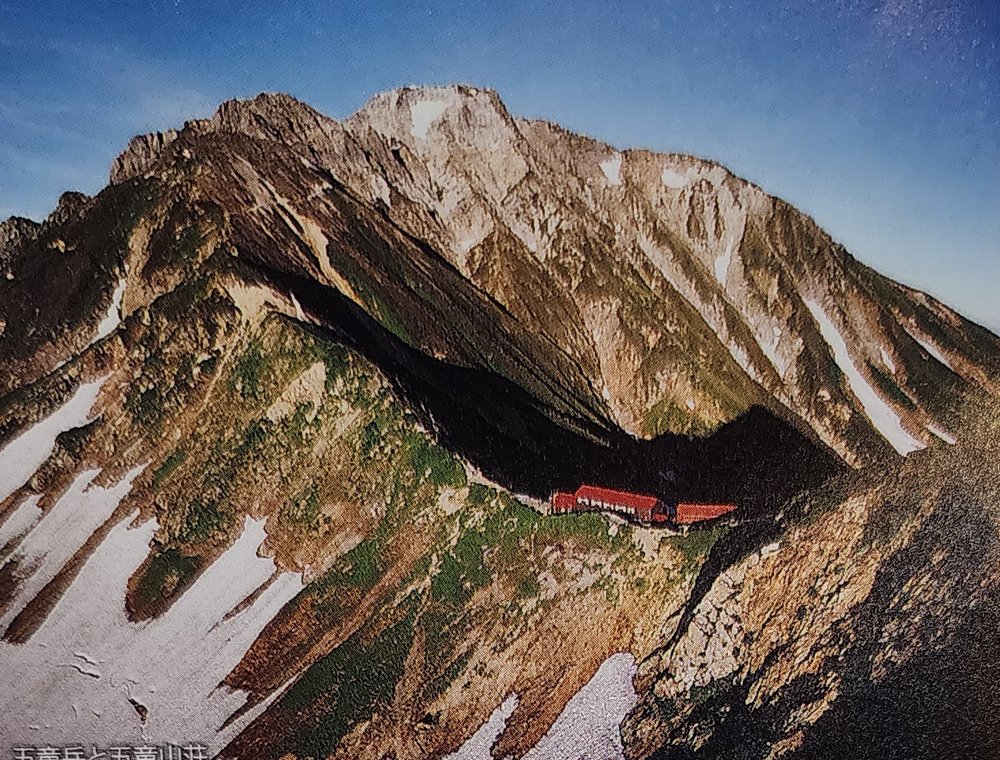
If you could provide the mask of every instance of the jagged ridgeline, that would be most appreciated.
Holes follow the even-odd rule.
[[[1000,339],[937,302],[863,267],[805,216],[715,164],[687,156],[615,149],[547,123],[513,118],[491,91],[451,87],[386,92],[340,123],[283,94],[223,104],[213,118],[131,141],[98,197],[67,194],[44,224],[13,218],[0,227],[0,666],[24,687],[0,696],[6,743],[31,742],[29,725],[45,723],[51,742],[198,739],[226,757],[438,757],[457,751],[546,758],[557,744],[637,758],[662,753],[837,753],[836,727],[853,708],[905,693],[928,650],[951,653],[970,629],[963,604],[986,604],[997,578],[958,559],[968,535],[934,523],[975,518],[978,556],[994,553],[995,480],[982,454],[975,500],[954,507],[972,452],[988,450],[1000,362]],[[540,501],[585,482],[654,493],[665,499],[734,500],[739,519],[678,535],[595,514],[546,516]],[[889,735],[904,723],[886,712]]]

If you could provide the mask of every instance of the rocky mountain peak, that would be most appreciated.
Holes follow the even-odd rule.
[[[53,226],[61,224],[67,221],[80,212],[85,204],[91,200],[90,196],[76,191],[69,191],[61,194],[58,200],[56,207],[46,220],[46,224]]]
[[[286,93],[266,92],[246,100],[233,99],[223,102],[210,119],[191,123],[194,131],[212,131],[231,132],[297,145],[321,141],[336,122],[320,113],[305,103]]]
[[[283,93],[264,92],[250,99],[232,99],[222,102],[211,118],[187,121],[181,130],[174,129],[137,136],[130,141],[125,151],[114,160],[110,174],[111,184],[119,184],[143,173],[151,167],[166,148],[183,135],[192,137],[210,133],[235,133],[306,149],[312,146],[321,146],[328,140],[330,133],[338,129],[337,123],[290,95]]]
[[[183,130],[135,138],[112,170],[113,182],[148,170],[167,146],[183,134],[186,146],[228,178],[209,191],[228,212],[240,212],[243,201],[224,188],[254,186],[254,215],[245,223],[259,226],[265,212],[286,223],[288,235],[304,240],[322,272],[355,302],[367,291],[372,311],[408,333],[420,349],[494,367],[490,354],[475,356],[401,315],[385,316],[386,272],[372,282],[354,282],[326,258],[344,223],[332,198],[332,178],[375,213],[441,256],[472,287],[489,296],[524,330],[558,346],[549,357],[572,407],[645,439],[665,433],[706,433],[761,404],[795,420],[851,463],[861,462],[868,450],[890,448],[902,454],[951,438],[947,398],[970,383],[981,384],[998,358],[999,343],[933,300],[919,298],[857,263],[808,217],[717,163],[680,154],[618,148],[543,121],[513,117],[493,90],[461,85],[403,88],[376,95],[351,117],[338,123],[288,95],[276,93],[225,102],[211,118],[186,124]],[[250,141],[217,141],[196,149],[200,138],[236,134]],[[530,384],[514,362],[505,376]],[[292,256],[284,242],[274,257]]]
[[[12,216],[0,222],[0,267],[5,266],[14,249],[18,247],[24,240],[34,236],[40,228],[39,223],[24,217]]]
[[[484,131],[496,133],[513,127],[513,119],[497,93],[492,90],[463,85],[407,87],[381,93],[373,97],[353,116],[346,121],[348,126],[366,126],[396,141],[413,146],[427,144],[437,138],[455,137],[475,141]]]
[[[216,110],[211,120],[225,123],[235,123],[251,114],[267,114],[278,115],[288,118],[295,114],[307,114],[311,116],[320,115],[312,107],[288,93],[268,91],[264,91],[251,98],[232,98],[221,103]]]
[[[169,129],[164,132],[158,132],[134,136],[124,151],[113,160],[109,177],[111,184],[119,184],[143,173],[153,164],[165,147],[178,138],[178,130]]]

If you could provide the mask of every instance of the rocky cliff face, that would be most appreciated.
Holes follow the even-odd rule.
[[[145,171],[159,156],[166,147],[176,139],[178,132],[172,129],[165,132],[134,136],[130,141],[126,150],[115,159],[110,170],[110,180],[112,184],[124,181]]]
[[[32,220],[21,217],[11,217],[0,223],[0,266],[5,266],[8,259],[13,251],[37,232],[38,224]]]
[[[387,92],[339,123],[282,94],[224,103],[213,118],[131,141],[98,197],[67,195],[44,225],[4,222],[4,278],[0,282],[0,672],[32,697],[2,700],[7,743],[28,742],[27,726],[44,721],[52,741],[171,740],[190,730],[225,757],[441,757],[467,744],[496,756],[535,757],[595,726],[576,702],[619,684],[598,700],[630,714],[619,737],[616,718],[600,740],[610,756],[777,755],[851,756],[831,741],[856,705],[881,704],[962,650],[993,590],[994,426],[1000,340],[944,306],[866,269],[790,206],[711,163],[685,156],[618,150],[546,123],[513,118],[491,91],[454,87]],[[541,501],[551,489],[593,480],[677,498],[734,499],[738,521],[675,535],[596,515],[547,517]],[[626,651],[640,663],[634,686],[615,669]],[[902,717],[884,709],[887,737],[900,734]],[[936,717],[925,699],[912,709]]]
[[[378,96],[342,125],[284,96],[262,96],[254,101],[225,103],[213,119],[188,125],[190,134],[239,134],[292,149],[315,188],[325,171],[412,236],[428,244],[462,275],[546,344],[531,354],[532,365],[557,350],[570,363],[553,371],[563,374],[578,407],[638,435],[709,431],[755,404],[764,404],[808,427],[849,462],[859,462],[874,448],[890,446],[900,453],[917,450],[949,430],[948,398],[996,371],[997,339],[926,296],[886,280],[854,260],[808,218],[716,164],[685,156],[623,151],[545,123],[513,118],[494,92],[464,87],[397,90]],[[148,147],[161,141],[149,138],[117,163],[135,165],[151,162]],[[297,210],[314,206],[308,199],[285,198]],[[413,318],[404,312],[395,316],[405,325]],[[426,339],[421,348],[442,351]]]
[[[712,580],[704,596],[695,599],[668,642],[639,666],[640,702],[624,728],[629,757],[844,757],[876,755],[895,758],[992,757],[1000,748],[991,717],[999,705],[993,684],[997,668],[992,652],[996,644],[998,521],[1000,482],[996,467],[1000,420],[995,404],[965,409],[966,443],[917,455],[884,472],[850,477],[797,504],[784,530],[748,547]]]

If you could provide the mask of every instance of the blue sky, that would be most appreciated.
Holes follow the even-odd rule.
[[[513,113],[546,118],[623,147],[640,146],[712,157],[806,211],[862,260],[895,278],[939,296],[976,320],[1000,330],[1000,32],[1000,10],[994,0],[788,0],[781,2],[726,2],[707,0],[528,2],[244,2],[238,10],[224,3],[183,0],[0,2],[0,213],[43,217],[66,188],[95,193],[105,184],[109,163],[134,133],[166,128],[212,112],[219,101],[267,90],[288,91],[334,117],[345,117],[377,91],[408,84],[463,82],[496,88]]]

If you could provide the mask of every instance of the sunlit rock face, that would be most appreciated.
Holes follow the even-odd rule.
[[[112,166],[110,186],[93,198],[67,193],[45,223],[11,220],[0,224],[0,641],[2,742],[198,741],[222,757],[587,757],[840,755],[834,741],[851,715],[850,698],[882,705],[949,664],[982,627],[995,592],[995,416],[1000,340],[949,309],[862,266],[804,215],[716,164],[688,156],[622,149],[509,113],[494,91],[458,86],[386,92],[340,123],[283,94],[224,103],[212,118],[134,140]],[[673,533],[598,514],[547,516],[545,498],[585,482],[679,497],[738,502],[735,520]],[[874,709],[887,742],[901,735],[902,715]],[[919,700],[905,703],[927,723],[940,715]],[[975,688],[975,709],[990,712],[990,690]],[[940,706],[953,705],[956,679],[947,677]]]
[[[724,757],[743,752],[754,757],[848,757],[874,752],[890,757],[991,757],[999,746],[987,716],[998,706],[992,683],[998,672],[992,654],[996,641],[1000,499],[1000,476],[997,466],[1000,420],[996,404],[973,405],[964,412],[965,442],[913,455],[886,471],[864,473],[840,482],[800,503],[781,536],[737,559],[714,578],[704,594],[691,598],[682,626],[640,666],[637,684],[642,697],[623,728],[629,758],[684,756]]]
[[[532,350],[533,367],[544,361],[567,386],[575,410],[608,419],[637,435],[711,430],[758,402],[792,414],[850,462],[861,461],[879,446],[906,453],[937,439],[932,430],[949,428],[941,395],[985,380],[997,361],[997,340],[930,298],[881,277],[857,262],[804,215],[716,164],[684,155],[619,150],[548,123],[512,117],[494,91],[456,86],[402,89],[379,95],[340,124],[281,94],[225,103],[213,118],[191,124],[180,134],[192,141],[192,161],[197,162],[196,135],[240,135],[290,148],[294,155],[270,157],[298,179],[288,197],[260,185],[255,203],[275,205],[293,228],[311,229],[303,216],[324,227],[324,186],[331,177],[448,260],[464,277],[504,306],[522,327],[551,341]],[[171,152],[151,150],[168,139],[139,140],[118,163],[140,168]],[[467,361],[474,360],[451,338],[427,335],[420,345]],[[419,317],[404,310],[393,316],[418,339]],[[357,293],[349,272],[338,272],[353,287],[340,289]],[[523,384],[514,366],[503,370]],[[262,184],[244,176],[245,186]]]
[[[21,243],[31,238],[38,228],[38,224],[32,220],[20,217],[12,217],[0,222],[0,266],[5,266],[9,256]]]

